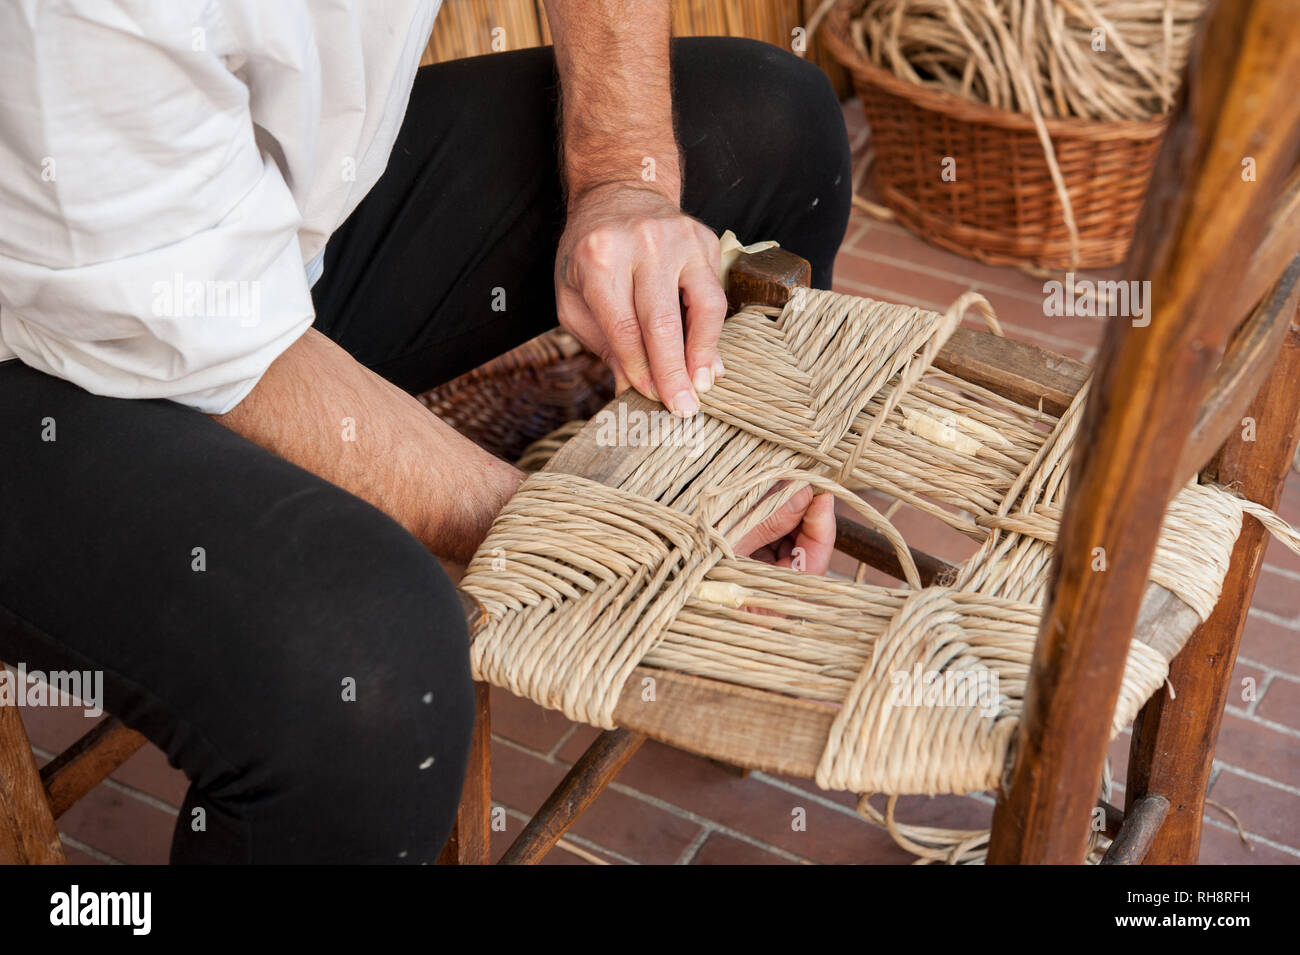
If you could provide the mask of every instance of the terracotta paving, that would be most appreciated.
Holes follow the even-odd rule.
[[[704,759],[652,743],[646,746],[546,861],[555,864],[626,863],[727,864],[850,863],[902,864],[911,860],[885,833],[859,819],[849,795],[822,792],[809,782],[756,772],[746,777]],[[1201,857],[1203,863],[1296,864],[1300,858],[1300,559],[1272,544],[1249,615],[1215,763]],[[942,308],[967,288],[981,291],[992,301],[1007,333],[1081,359],[1091,359],[1103,328],[1098,320],[1044,317],[1042,281],[1015,269],[984,265],[933,247],[894,224],[855,214],[837,262],[836,286],[839,290]],[[148,746],[59,822],[72,862],[165,863],[172,829],[187,783],[156,749]],[[500,691],[493,691],[494,801],[505,809],[506,830],[494,838],[499,853],[596,733]],[[911,821],[971,828],[987,826],[992,804],[987,795],[902,799],[898,817]],[[79,709],[68,707],[22,712],[39,758],[45,760],[90,727]],[[1285,518],[1300,525],[1300,474],[1291,473],[1282,507]],[[1125,734],[1110,748],[1120,804],[1128,739]],[[913,538],[935,530],[902,528],[916,546],[951,547],[951,535],[935,540]],[[853,104],[846,104],[846,117],[856,138],[862,125]],[[1241,821],[1244,837],[1220,806],[1232,811]]]

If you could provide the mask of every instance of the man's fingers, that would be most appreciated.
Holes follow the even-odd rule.
[[[679,299],[678,273],[658,262],[643,262],[634,273],[634,296],[637,315],[654,383],[663,402],[671,411],[682,417],[691,417],[698,409],[698,399],[688,374],[685,359],[685,343]]]
[[[789,559],[780,561],[782,565],[817,575],[823,575],[828,571],[836,538],[836,525],[833,494],[822,493],[813,498],[802,518]]]
[[[747,556],[793,532],[801,524],[803,517],[813,500],[813,492],[811,488],[804,486],[783,505],[744,535],[733,548],[738,555]]]
[[[680,287],[686,310],[686,361],[688,372],[697,392],[707,391],[725,371],[717,347],[727,307],[726,297],[717,277],[716,270],[711,270],[705,263],[696,261],[681,272]]]
[[[583,288],[583,295],[593,316],[602,328],[609,352],[603,356],[612,367],[616,363],[625,380],[643,394],[657,401],[662,393],[656,390],[634,299],[630,272],[618,269],[607,274],[602,285]]]

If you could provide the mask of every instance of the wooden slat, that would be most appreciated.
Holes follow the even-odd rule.
[[[1125,793],[1130,801],[1154,792],[1168,797],[1172,808],[1146,859],[1149,864],[1194,864],[1198,857],[1204,799],[1212,768],[1215,743],[1231,685],[1231,673],[1268,538],[1262,526],[1248,517],[1234,549],[1218,605],[1209,619],[1193,635],[1171,668],[1170,680],[1177,692],[1173,698],[1162,688],[1145,707],[1134,725]],[[1246,497],[1275,508],[1280,498],[1290,461],[1300,440],[1300,324],[1293,324],[1267,380],[1248,411],[1257,421],[1256,441],[1243,441],[1239,432],[1225,445],[1209,478],[1230,484]]]
[[[707,678],[638,666],[625,685],[614,713],[617,725],[694,753],[746,768],[811,778],[821,757],[838,707]],[[1135,638],[1157,649],[1182,645],[1199,621],[1193,609],[1160,585],[1149,584]],[[646,679],[651,680],[655,698],[651,703],[642,700]]]
[[[835,548],[853,558],[890,575],[901,581],[906,579],[896,551],[887,538],[881,533],[842,516],[836,516],[837,532]],[[928,553],[908,546],[923,586],[929,586],[939,579],[950,579],[958,570],[957,566]]]
[[[106,716],[67,749],[42,767],[40,774],[48,799],[52,815],[56,819],[105,779],[144,745],[147,740],[142,734],[125,726],[116,717]]]
[[[1201,470],[1232,432],[1240,429],[1244,412],[1261,387],[1274,363],[1300,300],[1300,256],[1296,256],[1264,301],[1253,309],[1247,321],[1235,332],[1224,359],[1216,371],[1211,387],[1184,451],[1177,473],[1189,478]]]
[[[486,865],[490,863],[490,818],[491,808],[490,785],[490,687],[486,682],[475,682],[475,702],[476,716],[462,796],[453,830],[438,859],[439,865]]]
[[[58,864],[66,861],[61,842],[17,707],[12,705],[0,705],[0,864]]]
[[[959,326],[934,359],[934,366],[960,378],[988,389],[1022,405],[1058,416],[1066,410],[1090,373],[1089,365],[1028,343],[1016,341],[981,330]]]
[[[656,448],[650,441],[637,446],[611,448],[602,444],[599,436],[602,430],[599,418],[607,411],[619,417],[621,407],[626,407],[626,414],[662,412],[666,409],[660,404],[630,389],[612,399],[597,415],[591,418],[579,433],[566,442],[547,463],[542,470],[580,475],[594,481],[616,487],[633,472]]]
[[[500,860],[502,865],[537,864],[551,850],[581,813],[585,811],[632,757],[646,739],[644,735],[623,729],[603,732],[587,749],[533,817]]]
[[[1101,865],[1137,865],[1143,862],[1169,810],[1169,800],[1159,795],[1147,795],[1137,800],[1125,815],[1119,831],[1103,856]]]
[[[1165,509],[1178,484],[1176,470],[1219,355],[1240,317],[1228,311],[1300,149],[1300,62],[1290,51],[1300,44],[1300,23],[1285,0],[1237,0],[1217,3],[1208,11],[1192,60],[1190,87],[1172,118],[1139,225],[1127,273],[1152,282],[1152,316],[1148,327],[1111,323],[1099,357],[1094,386],[1075,446],[1071,481],[1049,593],[1007,787],[998,800],[989,854],[990,863],[1081,863],[1125,658]],[[1241,182],[1240,157],[1254,155],[1260,172],[1257,183]],[[1096,547],[1106,550],[1106,573],[1091,570]]]
[[[1103,810],[1104,816],[1104,822],[1103,833],[1113,840],[1117,837],[1123,825],[1124,819],[1124,814],[1122,810],[1103,800],[1099,800],[1097,806]]]
[[[1295,249],[1300,248],[1300,169],[1293,168],[1283,194],[1272,211],[1266,234],[1252,253],[1250,263],[1239,290],[1238,300],[1245,309],[1260,301],[1273,287],[1277,279],[1293,260]]]
[[[617,725],[688,751],[752,769],[812,778],[838,708],[705,678],[646,667],[636,667],[624,687],[613,714]]]
[[[727,273],[726,293],[729,307],[733,312],[751,304],[783,307],[794,288],[809,285],[811,278],[811,266],[806,260],[784,249],[773,248],[750,254],[741,254]]]

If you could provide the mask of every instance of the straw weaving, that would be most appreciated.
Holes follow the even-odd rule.
[[[861,792],[960,793],[996,787],[1015,731],[1038,627],[1084,392],[1060,418],[1027,408],[931,367],[934,355],[970,309],[992,316],[983,298],[968,292],[946,314],[823,291],[798,289],[784,309],[748,308],[726,321],[720,347],[728,372],[705,396],[686,442],[663,440],[642,452],[615,488],[570,473],[533,473],[501,514],[462,583],[484,609],[471,648],[474,675],[590,725],[612,728],[614,705],[634,668],[642,664],[783,694],[838,709],[816,776],[821,787]],[[855,518],[883,533],[894,546],[906,580],[892,587],[812,575],[737,557],[731,545],[803,484],[834,493]],[[1205,618],[1213,608],[1246,507],[1294,546],[1296,537],[1267,512],[1216,487],[1190,485],[1170,505],[1151,577]],[[924,587],[903,537],[887,516],[860,495],[871,490],[931,516],[980,545],[952,578]],[[1112,727],[1118,733],[1164,680],[1181,642],[1133,640]],[[925,685],[981,689],[937,704],[917,691]]]

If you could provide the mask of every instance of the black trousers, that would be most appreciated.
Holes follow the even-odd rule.
[[[192,782],[175,830],[174,862],[432,862],[448,836],[461,786],[473,717],[466,631],[453,587],[434,558],[393,520],[350,494],[174,403],[102,398],[13,361],[0,365],[0,659],[33,670],[101,670],[106,710],[149,737]],[[460,61],[421,69],[385,175],[328,244],[324,275],[314,290],[318,327],[372,369],[411,391],[426,390],[554,325],[552,263],[563,220],[556,151],[554,63],[549,48]],[[816,285],[829,286],[832,260],[847,223],[850,175],[846,134],[831,87],[817,69],[774,47],[741,40],[701,39],[675,42],[673,64],[685,174],[685,209],[719,231],[732,227],[744,242],[772,238],[814,262]],[[506,311],[491,308],[503,288]]]

